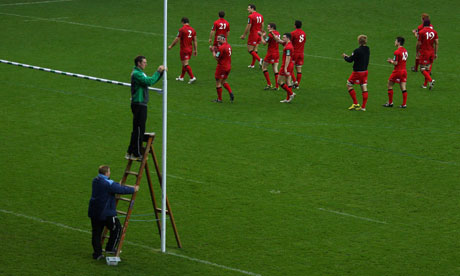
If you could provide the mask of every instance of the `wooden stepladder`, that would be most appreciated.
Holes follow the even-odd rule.
[[[139,186],[144,173],[146,173],[147,179],[155,216],[159,233],[161,238],[161,225],[159,213],[161,213],[162,209],[158,207],[152,183],[152,179],[148,164],[148,158],[150,153],[153,161],[160,185],[160,190],[162,186],[162,178],[157,159],[154,151],[153,142],[155,137],[155,133],[144,133],[144,142],[145,148],[142,161],[136,161],[129,159],[120,184],[126,186],[132,187]],[[121,236],[114,256],[119,257],[124,241],[126,233],[136,197],[138,192],[134,192],[131,196],[131,198],[126,198],[130,195],[117,195],[116,201],[117,207],[117,213],[125,217],[122,227]],[[170,219],[178,247],[182,249],[182,246],[169,202],[168,198],[166,198],[166,203],[167,207],[166,212]],[[136,181],[134,185],[126,185],[129,176],[136,176]],[[132,166],[134,162],[139,162],[140,166],[137,172],[132,170]],[[122,204],[119,205],[120,201],[128,203],[127,211],[121,211]],[[107,236],[108,229],[106,228],[102,237],[102,244]]]

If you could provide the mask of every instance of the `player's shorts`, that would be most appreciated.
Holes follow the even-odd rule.
[[[267,53],[266,57],[264,58],[264,62],[271,64],[279,63],[279,53],[277,52],[273,53]]]
[[[292,76],[293,74],[294,64],[291,62],[288,67],[287,69],[288,73],[287,75],[284,71],[284,65],[285,67],[284,63],[281,67],[279,71],[279,75],[282,76],[289,77],[287,76]]]
[[[259,34],[255,33],[256,34],[251,34],[248,36],[248,40],[247,45],[254,46],[258,45],[259,43],[260,45],[261,36]]]
[[[432,64],[434,60],[434,52],[421,52],[419,58],[419,63],[423,65]]]
[[[186,60],[190,60],[192,55],[192,51],[180,51],[180,58],[182,61]]]
[[[348,80],[348,83],[351,84],[356,84],[363,85],[367,84],[368,71],[363,71],[357,72],[359,71],[353,71]]]
[[[389,81],[393,81],[391,82],[395,83],[407,82],[407,71],[405,70],[399,70],[397,71],[393,71],[389,78]]]
[[[304,64],[304,53],[294,53],[292,57],[293,59],[293,61],[296,66],[300,66]]]
[[[231,70],[232,69],[228,69],[218,66],[216,68],[215,75],[215,79],[227,79],[229,74]]]

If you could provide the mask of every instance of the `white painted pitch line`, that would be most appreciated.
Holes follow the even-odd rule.
[[[207,261],[171,252],[166,252],[166,254],[174,256],[196,262],[228,270],[237,272],[248,275],[257,276],[261,276],[261,274],[254,273],[252,272],[230,267]],[[92,233],[89,231],[76,228],[60,223],[44,220],[40,218],[30,216],[14,212],[2,209],[0,209],[0,212],[28,219],[34,221],[42,223],[50,224],[56,226],[66,229],[88,234]],[[138,247],[150,250],[156,252],[160,253],[162,249],[155,248],[148,246],[128,241],[125,241],[125,243]]]
[[[205,184],[206,183],[201,181],[189,179],[182,177],[169,174],[168,173],[168,177],[176,178],[177,179],[184,180],[190,182],[201,184]]]
[[[39,4],[53,3],[64,2],[69,2],[74,0],[51,0],[53,1],[49,1],[31,2],[16,3],[4,4],[0,4],[0,6],[17,6],[22,5]]]
[[[40,19],[26,19],[28,20],[24,20],[24,22],[29,22],[40,21]],[[56,18],[50,18],[53,20],[58,20],[67,19],[70,17],[60,17]]]
[[[322,208],[316,208],[319,210],[324,211],[341,215],[352,217],[354,218],[368,221],[383,224],[388,224],[387,222],[383,221],[376,220],[364,217],[357,216],[350,214],[342,212],[334,211],[335,210],[330,210]]]

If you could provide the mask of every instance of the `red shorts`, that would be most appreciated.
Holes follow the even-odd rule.
[[[255,33],[256,34],[251,34],[248,36],[248,40],[247,45],[255,46],[259,44],[260,44],[261,36],[259,34]]]
[[[353,71],[348,80],[349,83],[353,84],[357,84],[362,85],[367,84],[368,71],[359,72],[355,71]]]
[[[279,63],[279,53],[277,52],[273,53],[267,53],[266,57],[264,58],[264,62],[271,64],[278,63]]]
[[[182,61],[185,60],[190,60],[192,55],[192,51],[180,51],[180,58]]]
[[[282,76],[292,76],[293,74],[294,64],[292,62],[288,65],[287,72],[288,70],[288,74],[285,74],[284,70],[285,66],[284,64],[282,65],[279,71],[279,75]]]
[[[227,79],[229,74],[231,70],[232,69],[228,69],[221,67],[217,66],[216,68],[215,75],[215,79]]]
[[[393,71],[389,78],[389,81],[393,81],[391,82],[395,83],[407,82],[407,71],[405,70],[401,70],[397,71]]]
[[[292,57],[293,59],[294,64],[297,66],[303,65],[304,63],[304,53],[294,53]]]
[[[419,63],[423,65],[432,64],[434,60],[434,52],[421,52],[419,58]]]

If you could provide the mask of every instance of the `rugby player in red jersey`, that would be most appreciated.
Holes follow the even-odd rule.
[[[284,44],[282,62],[279,81],[279,85],[288,93],[286,99],[279,101],[282,103],[288,103],[292,101],[296,95],[296,94],[292,92],[292,79],[291,77],[293,73],[294,64],[292,60],[292,55],[294,51],[293,46],[291,42],[291,33],[284,33],[282,39],[282,44]]]
[[[297,80],[294,75],[292,76],[294,83],[294,87],[298,89],[301,79],[302,74],[301,69],[304,62],[304,47],[306,40],[306,36],[305,32],[301,29],[302,25],[302,22],[296,19],[295,24],[296,30],[295,30],[291,32],[292,40],[293,48],[294,46],[293,61],[296,69],[297,75]]]
[[[407,98],[407,92],[406,88],[407,78],[406,62],[408,57],[408,51],[403,47],[405,40],[403,37],[397,37],[394,43],[397,49],[394,53],[394,59],[388,58],[386,61],[394,65],[394,69],[388,80],[388,97],[389,99],[387,103],[382,106],[387,107],[393,107],[393,85],[399,82],[403,97],[403,103],[398,107],[402,108],[406,108]]]
[[[267,25],[268,35],[267,37],[265,32],[261,32],[262,38],[261,42],[265,45],[268,44],[267,53],[263,61],[262,67],[263,73],[267,82],[267,86],[263,89],[267,90],[271,88],[273,89],[279,89],[278,80],[278,75],[279,53],[279,45],[277,40],[280,40],[280,35],[276,28],[276,23],[270,23]],[[274,73],[275,79],[275,83],[276,87],[274,88],[272,86],[267,68],[271,63]]]
[[[184,81],[185,72],[187,72],[190,78],[188,83],[190,84],[196,81],[196,77],[193,75],[192,70],[189,64],[189,61],[192,55],[197,56],[197,42],[196,33],[194,29],[189,25],[189,19],[184,16],[181,20],[183,27],[179,29],[177,36],[174,40],[171,45],[167,46],[169,50],[173,48],[177,43],[180,39],[180,57],[182,64],[182,72],[180,76],[175,79],[178,81]]]
[[[354,50],[351,56],[349,56],[344,53],[343,52],[342,57],[349,63],[353,62],[353,71],[348,80],[347,85],[348,91],[354,103],[347,109],[352,110],[366,111],[366,106],[368,97],[367,82],[368,73],[367,68],[369,63],[370,51],[367,45],[367,35],[358,35],[358,42],[360,47]],[[357,84],[361,86],[363,101],[361,107],[359,104],[356,97],[356,93],[353,87],[354,84]]]
[[[427,84],[429,84],[429,90],[433,89],[434,84],[435,80],[431,78],[431,66],[433,62],[437,57],[438,49],[439,45],[438,36],[437,32],[431,27],[430,20],[426,19],[423,23],[424,27],[419,33],[417,47],[417,54],[419,54],[419,59],[421,72],[425,77],[425,81],[421,88],[427,88]]]
[[[227,83],[227,79],[231,69],[231,60],[232,50],[231,46],[227,43],[225,35],[218,35],[217,38],[218,43],[218,47],[217,51],[212,51],[214,57],[217,61],[217,65],[215,73],[216,85],[217,94],[218,98],[212,102],[222,103],[222,86],[229,92],[230,100],[233,104],[234,99],[234,95],[231,89],[229,84]],[[213,46],[210,46],[211,51],[213,48]]]
[[[422,22],[417,28],[417,29],[412,30],[413,33],[416,39],[418,40],[418,34],[423,28],[423,23],[425,19],[430,19],[428,14],[424,13],[421,16],[421,22]],[[415,66],[413,67],[411,67],[411,69],[413,72],[417,72],[418,71],[418,67],[420,63],[419,62],[419,56],[417,53],[415,60]],[[430,25],[431,28],[434,28],[432,27],[434,26]]]
[[[247,43],[247,47],[249,54],[253,57],[251,65],[248,66],[248,68],[254,68],[255,61],[258,60],[260,67],[262,63],[262,59],[258,56],[257,52],[258,48],[258,44],[260,44],[261,37],[258,31],[262,31],[264,27],[264,21],[263,17],[260,13],[256,12],[256,7],[254,4],[250,4],[247,9],[249,13],[248,19],[248,23],[243,34],[240,38],[244,40],[249,30],[249,34]]]
[[[215,50],[217,50],[218,46],[218,44],[217,39],[218,35],[224,35],[227,40],[227,38],[230,30],[230,26],[228,21],[224,19],[225,15],[225,11],[221,11],[217,14],[219,15],[219,19],[214,22],[213,25],[211,32],[210,30],[209,44],[213,43],[214,49]]]

